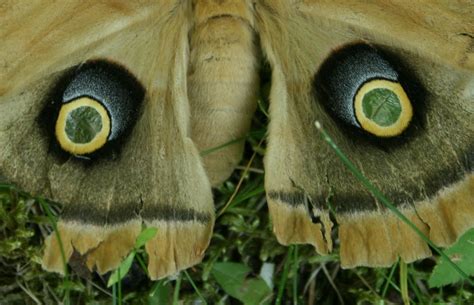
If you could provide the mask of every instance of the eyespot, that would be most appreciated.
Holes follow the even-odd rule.
[[[333,53],[321,67],[315,85],[322,90],[322,101],[329,110],[331,114],[346,123],[377,137],[394,137],[403,133],[410,124],[413,114],[413,108],[409,97],[400,82],[399,75],[390,62],[375,48],[366,44],[356,44],[344,48]]]
[[[82,155],[91,153],[102,147],[106,144],[111,129],[110,118],[105,107],[96,100],[86,97],[82,97],[66,104],[61,107],[56,123],[55,132],[56,137],[60,145],[64,150],[77,155]]]
[[[54,137],[63,151],[73,155],[89,155],[99,151],[114,143],[118,142],[133,126],[136,121],[144,95],[143,87],[139,83],[127,70],[116,64],[101,60],[88,62],[76,68],[72,74],[62,81],[64,85],[60,86],[55,94],[58,98],[54,105],[54,110],[57,114],[54,124]]]

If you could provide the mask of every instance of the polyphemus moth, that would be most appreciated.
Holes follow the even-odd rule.
[[[447,246],[474,224],[473,130],[474,62],[473,10],[461,1],[414,1],[288,0],[154,0],[132,1],[111,0],[103,1],[39,1],[31,3],[10,0],[0,6],[0,174],[30,192],[65,204],[58,227],[67,258],[75,251],[86,258],[86,266],[101,273],[114,269],[131,249],[142,225],[159,228],[156,236],[146,244],[151,279],[162,278],[199,262],[209,242],[215,220],[211,188],[226,179],[240,160],[244,144],[233,144],[201,158],[198,153],[246,135],[258,99],[260,62],[265,58],[271,67],[270,118],[265,166],[265,187],[274,231],[280,243],[311,243],[321,255],[332,251],[333,219],[328,216],[331,205],[339,227],[341,266],[390,266],[399,256],[407,263],[430,255],[430,248],[403,223],[391,214],[349,173],[321,137],[313,124],[318,121],[372,182],[386,194],[436,245]],[[57,238],[53,233],[46,241],[43,264],[46,269],[61,272],[63,267]]]

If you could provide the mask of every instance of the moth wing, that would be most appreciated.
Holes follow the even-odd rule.
[[[474,177],[472,173],[474,134],[473,120],[474,64],[472,31],[473,25],[472,13],[457,2],[440,2],[426,6],[420,2],[401,1],[388,3],[349,1],[263,1],[256,6],[258,25],[263,50],[272,67],[272,86],[270,96],[270,119],[268,145],[265,160],[265,185],[274,232],[281,244],[308,243],[314,245],[318,253],[327,254],[332,248],[331,230],[333,225],[328,212],[332,207],[339,227],[341,262],[343,267],[365,266],[390,266],[399,256],[405,261],[409,262],[431,255],[428,246],[406,225],[380,204],[345,167],[314,126],[318,120],[338,145],[360,169],[369,180],[393,201],[403,213],[438,245],[446,246],[452,243],[465,231],[474,225]],[[372,141],[344,126],[327,111],[318,90],[317,72],[333,51],[347,44],[361,41],[374,45],[395,59],[400,69],[410,70],[417,80],[414,92],[419,97],[414,102],[415,114],[413,131],[394,141]]]
[[[178,1],[141,1],[139,5],[129,1],[84,2],[80,1],[54,2],[42,1],[36,4],[22,4],[14,1],[2,7],[0,36],[2,41],[0,80],[0,172],[12,182],[35,195],[41,195],[64,204],[63,214],[57,225],[67,260],[75,250],[85,256],[88,267],[102,273],[114,269],[133,247],[143,224],[158,228],[156,236],[145,245],[149,258],[149,275],[155,280],[200,262],[209,242],[214,222],[214,212],[211,190],[197,151],[189,136],[189,122],[186,86],[188,16],[190,7]],[[105,59],[127,68],[145,88],[145,97],[136,124],[116,155],[91,162],[83,162],[74,157],[60,158],[51,152],[50,137],[42,131],[39,117],[48,101],[48,93],[68,68],[82,64],[91,59]],[[48,270],[63,272],[63,264],[56,235],[52,234],[46,241],[43,265]]]

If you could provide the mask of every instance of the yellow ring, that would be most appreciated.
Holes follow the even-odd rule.
[[[109,116],[104,106],[97,101],[87,97],[82,97],[63,105],[60,110],[55,127],[55,135],[62,149],[72,154],[82,155],[91,153],[102,147],[107,141],[111,127]],[[72,142],[66,133],[66,122],[69,114],[76,109],[83,106],[87,106],[96,110],[101,117],[102,123],[102,128],[89,143],[78,143]]]
[[[405,91],[400,83],[387,80],[376,79],[367,82],[360,88],[356,94],[354,101],[355,114],[358,121],[363,129],[379,137],[391,137],[399,135],[408,127],[413,115],[413,109],[410,101]],[[401,105],[401,112],[398,120],[389,126],[380,126],[372,120],[366,117],[365,113],[364,113],[362,104],[363,98],[367,93],[377,88],[388,89],[395,93],[397,96]]]

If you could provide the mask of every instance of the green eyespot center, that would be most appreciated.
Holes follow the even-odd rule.
[[[92,107],[88,106],[82,106],[75,109],[68,113],[66,121],[65,130],[67,137],[73,142],[79,144],[83,144],[91,142],[102,129],[102,119],[100,114],[97,110]]]
[[[364,95],[362,102],[362,109],[366,117],[378,125],[385,127],[390,126],[396,123],[400,117],[402,110],[402,106],[398,97],[392,90],[384,88],[377,88],[370,91]]]

